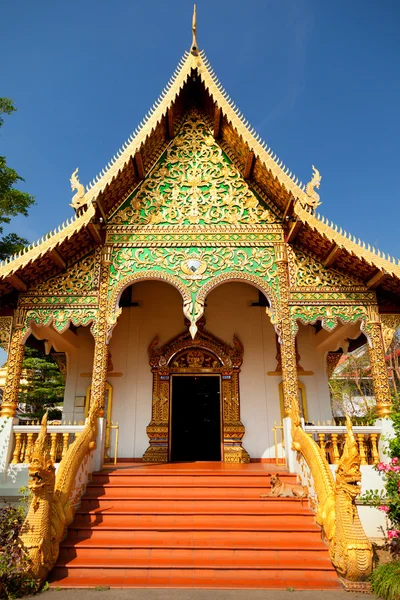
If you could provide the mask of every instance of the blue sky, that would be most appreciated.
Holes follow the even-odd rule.
[[[310,180],[312,163],[322,173],[320,212],[348,231],[396,257],[400,257],[399,215],[400,121],[399,39],[400,7],[398,0],[279,0],[197,0],[199,47],[204,49],[222,84],[246,117],[288,167],[304,182]],[[2,4],[0,95],[13,98],[18,108],[1,129],[0,152],[26,180],[21,187],[36,196],[37,205],[31,209],[29,218],[16,217],[9,229],[33,241],[72,215],[69,178],[76,166],[85,185],[101,170],[143,117],[169,79],[184,51],[190,48],[192,1],[184,0],[140,2],[136,0],[70,0],[66,2],[20,0]]]

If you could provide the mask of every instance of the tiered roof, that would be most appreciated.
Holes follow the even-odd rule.
[[[249,124],[220,84],[203,51],[198,52],[194,34],[191,51],[184,54],[175,72],[160,96],[138,127],[109,162],[85,188],[85,207],[77,209],[77,214],[69,221],[0,265],[0,291],[6,304],[13,306],[17,291],[25,291],[30,285],[61,271],[93,247],[103,242],[107,221],[114,212],[141,183],[169,144],[188,110],[195,106],[201,110],[212,126],[215,138],[229,157],[240,170],[250,186],[281,215],[288,243],[294,241],[311,252],[326,266],[335,264],[348,273],[363,279],[368,289],[378,288],[380,303],[389,307],[400,303],[400,262],[358,240],[311,209],[310,186],[305,186],[279,159]]]

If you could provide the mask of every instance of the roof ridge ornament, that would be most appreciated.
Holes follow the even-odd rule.
[[[317,207],[321,204],[319,195],[316,191],[315,188],[319,189],[321,180],[321,176],[319,171],[312,164],[313,173],[311,181],[307,183],[305,191],[307,198],[305,198],[300,201],[303,208],[304,208],[313,214],[315,213]]]
[[[194,4],[193,14],[192,21],[192,40],[191,53],[195,55],[198,55],[197,34],[197,17],[196,4]]]
[[[70,180],[72,190],[77,190],[72,199],[70,206],[72,206],[76,212],[87,205],[87,201],[85,195],[85,188],[83,184],[79,182],[78,173],[78,167],[72,174]]]

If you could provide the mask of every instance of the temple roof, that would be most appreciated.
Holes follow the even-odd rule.
[[[316,212],[319,197],[314,188],[319,186],[320,177],[315,168],[312,181],[306,186],[285,166],[248,123],[220,84],[203,51],[198,52],[195,31],[191,51],[184,54],[175,72],[153,107],[121,148],[93,180],[81,192],[82,207],[77,209],[75,217],[18,254],[0,264],[0,294],[5,295],[16,291],[25,291],[33,283],[61,271],[95,246],[104,242],[106,224],[115,211],[140,185],[169,145],[188,111],[194,107],[202,112],[212,127],[215,140],[240,171],[250,187],[270,204],[282,220],[288,243],[294,242],[310,252],[327,267],[335,263],[344,271],[362,278],[368,288],[386,290],[386,296],[397,304],[400,300],[400,262],[368,246],[329,222]]]

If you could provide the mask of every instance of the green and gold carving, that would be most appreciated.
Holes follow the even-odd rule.
[[[114,250],[110,274],[109,300],[110,312],[109,321],[115,320],[117,311],[117,301],[122,290],[129,284],[142,278],[157,278],[173,284],[181,292],[184,303],[184,312],[194,327],[196,322],[202,314],[205,297],[209,290],[223,281],[239,279],[255,284],[269,297],[273,310],[276,304],[278,285],[277,270],[273,248],[266,247],[262,248],[246,247],[242,248],[144,248],[140,249],[128,248]]]
[[[347,323],[354,323],[365,318],[367,311],[367,306],[348,305],[346,306],[338,305],[340,306],[331,305],[327,306],[319,305],[303,305],[301,306],[291,306],[290,311],[291,315],[293,332],[295,333],[298,328],[298,321],[306,325],[315,323],[320,320],[323,328],[331,331],[337,326],[338,322]]]
[[[135,224],[144,226],[149,225],[178,225],[182,226],[219,224],[234,225],[240,224],[273,223],[276,219],[272,212],[260,204],[259,199],[250,188],[239,171],[226,156],[214,138],[211,130],[199,112],[192,110],[186,118],[172,144],[135,195],[129,199],[113,218],[111,223],[124,225]]]
[[[40,308],[27,310],[24,328],[23,329],[24,333],[28,331],[29,327],[33,323],[37,325],[46,326],[52,325],[57,332],[62,333],[67,330],[71,323],[75,326],[86,326],[96,321],[98,312],[96,308],[90,308],[86,307],[82,308],[53,308]]]
[[[290,281],[292,288],[301,288],[303,287],[316,289],[323,288],[332,288],[339,289],[345,287],[365,289],[362,281],[342,273],[334,268],[326,267],[314,257],[304,252],[298,248],[289,248],[288,250]]]

